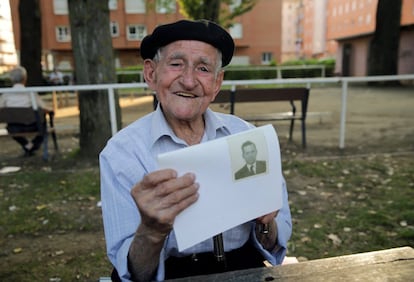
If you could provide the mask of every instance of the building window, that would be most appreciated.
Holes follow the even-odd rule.
[[[115,67],[117,68],[121,68],[122,67],[121,64],[119,57],[115,57]]]
[[[142,40],[147,34],[146,27],[143,25],[128,25],[127,28],[127,39],[130,40]]]
[[[234,38],[232,39],[239,39],[243,37],[243,28],[242,24],[238,23],[235,23],[229,30],[230,35]]]
[[[110,22],[110,32],[112,37],[118,37],[119,35],[119,24],[116,22],[112,22],[114,21]]]
[[[54,14],[57,15],[68,15],[68,4],[67,0],[54,0],[53,2]]]
[[[174,0],[157,0],[156,3],[156,12],[160,14],[173,13],[177,12],[176,11],[176,1]]]
[[[366,17],[366,19],[365,20],[367,25],[371,23],[371,14],[367,14]]]
[[[142,14],[146,12],[146,9],[145,0],[126,0],[125,3],[125,11],[127,14],[131,14],[138,13]]]
[[[272,53],[270,52],[266,52],[262,53],[262,64],[266,65],[271,63],[272,61]]]
[[[356,9],[356,5],[357,7],[356,1],[352,1],[352,3],[351,7],[352,11],[355,11]]]
[[[117,10],[118,5],[116,4],[118,4],[118,0],[108,0],[108,6],[109,10]]]
[[[69,27],[67,26],[58,26],[55,28],[56,32],[56,40],[59,42],[68,42],[71,40],[70,31]]]

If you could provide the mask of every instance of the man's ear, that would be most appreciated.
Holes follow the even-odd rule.
[[[156,68],[156,64],[153,60],[147,59],[144,60],[143,73],[145,82],[146,82],[151,90],[155,90],[156,76],[155,70]]]
[[[224,77],[224,70],[221,70],[217,75],[215,87],[214,92],[214,94],[211,100],[211,102],[214,101],[214,100],[220,91],[221,89],[222,84]]]

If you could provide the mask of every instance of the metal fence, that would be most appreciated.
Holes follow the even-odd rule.
[[[379,76],[355,77],[342,77],[320,78],[303,78],[281,79],[246,80],[227,80],[223,82],[223,87],[230,87],[234,89],[238,86],[271,85],[304,85],[309,88],[312,88],[312,85],[340,84],[342,88],[340,118],[339,140],[338,145],[340,149],[345,148],[345,143],[346,129],[348,85],[354,83],[380,82],[391,81],[414,81],[414,74],[409,74],[405,75]],[[145,89],[149,87],[146,83],[124,83],[120,84],[79,85],[59,86],[37,87],[28,87],[18,91],[31,92],[44,92],[98,90],[107,90],[109,103],[111,126],[111,131],[113,135],[118,131],[116,119],[115,94],[115,90],[128,89]],[[0,93],[14,92],[17,90],[10,88],[0,88]]]

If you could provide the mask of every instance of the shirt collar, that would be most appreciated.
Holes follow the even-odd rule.
[[[153,145],[160,139],[165,136],[171,138],[174,142],[178,144],[180,143],[185,144],[182,140],[177,137],[171,128],[168,124],[159,104],[156,109],[153,113],[151,133],[152,145]],[[215,114],[212,110],[208,108],[204,114],[204,117],[206,126],[204,136],[202,142],[210,140],[216,139],[217,135],[219,131],[223,131],[223,135],[230,135],[230,130],[224,123],[222,119]]]

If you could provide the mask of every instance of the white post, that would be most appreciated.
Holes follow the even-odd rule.
[[[111,87],[109,87],[108,90],[109,108],[110,114],[111,128],[112,136],[116,134],[117,130],[116,110],[115,105],[114,89]]]
[[[340,149],[344,149],[345,145],[345,135],[346,119],[347,103],[348,81],[346,80],[342,80],[342,93],[341,110],[340,129],[339,143],[339,147]]]

